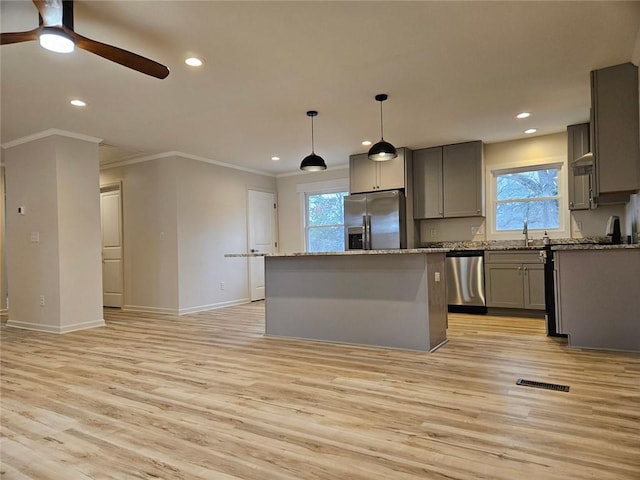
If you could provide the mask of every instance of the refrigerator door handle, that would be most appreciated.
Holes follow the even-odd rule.
[[[370,219],[370,215],[363,215],[363,250],[367,250],[371,249],[371,238]]]

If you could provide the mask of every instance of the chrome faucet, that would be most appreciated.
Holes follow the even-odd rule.
[[[525,237],[524,240],[524,245],[527,246],[529,245],[528,228],[528,223],[526,219],[524,220],[523,233]]]

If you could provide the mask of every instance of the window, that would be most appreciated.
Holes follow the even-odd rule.
[[[503,232],[517,230],[522,230],[524,221],[527,220],[529,229],[545,229],[552,230],[561,228],[561,198],[559,184],[560,165],[554,164],[547,164],[516,169],[500,170],[493,170],[495,178],[494,204],[495,232]]]
[[[342,251],[345,249],[344,240],[344,220],[343,197],[349,193],[345,191],[340,192],[318,193],[306,193],[305,198],[306,209],[305,235],[306,251],[312,252],[333,251]]]

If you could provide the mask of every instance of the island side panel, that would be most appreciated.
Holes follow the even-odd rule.
[[[563,332],[568,334],[568,345],[575,347],[632,351],[640,351],[640,249],[618,250],[586,250],[556,251],[556,268],[559,280],[557,300],[561,317]]]
[[[440,254],[431,254],[427,255],[427,274],[428,292],[429,348],[431,351],[446,341],[446,332],[448,325],[448,303],[446,287],[447,284],[445,262],[445,253]]]
[[[427,254],[365,255],[278,257],[266,257],[266,335],[312,339],[324,341],[382,346],[425,351],[429,351],[429,318],[427,288]],[[444,254],[434,254],[441,256],[444,265]]]

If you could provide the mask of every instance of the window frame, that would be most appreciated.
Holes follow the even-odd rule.
[[[324,194],[346,192],[347,196],[349,193],[349,179],[346,178],[301,184],[297,185],[297,191],[300,195],[301,218],[302,222],[301,241],[304,252],[308,252],[309,228],[322,228],[320,227],[310,227],[308,220],[308,199],[309,195],[319,195]],[[335,225],[327,225],[322,227],[336,226],[340,226],[344,227],[344,218],[343,223]]]
[[[560,225],[556,228],[529,228],[529,239],[540,239],[546,230],[550,238],[564,238],[569,237],[570,213],[568,209],[568,190],[565,158],[555,157],[537,159],[524,162],[515,162],[508,164],[495,165],[488,168],[486,181],[488,186],[487,193],[488,207],[486,216],[487,226],[487,240],[504,240],[524,238],[519,229],[507,230],[496,230],[497,220],[496,216],[498,203],[502,203],[497,200],[497,176],[506,174],[548,169],[558,169],[558,175],[557,179],[558,183],[559,216],[558,221]],[[553,198],[557,197],[535,197],[538,199]]]

